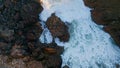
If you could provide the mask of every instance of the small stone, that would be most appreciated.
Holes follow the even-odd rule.
[[[48,54],[53,54],[57,53],[56,50],[57,49],[51,48],[44,48],[44,52]]]

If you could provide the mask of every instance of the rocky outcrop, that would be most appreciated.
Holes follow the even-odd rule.
[[[54,38],[58,37],[60,40],[60,41],[64,41],[64,42],[68,41],[70,36],[68,32],[68,28],[62,20],[61,22],[61,19],[56,16],[54,12],[51,16],[51,17],[48,18],[46,22],[46,24],[51,33]]]
[[[29,50],[29,47],[28,47],[29,45],[28,45],[29,42],[35,42],[40,39],[39,38],[43,30],[42,31],[41,24],[39,23],[39,16],[38,16],[40,12],[43,10],[42,6],[40,5],[41,4],[36,1],[36,0],[25,0],[25,1],[24,0],[0,0],[0,8],[1,10],[0,10],[0,41],[1,43],[6,43],[7,44],[7,46],[4,46],[4,47],[8,47],[3,50],[3,48],[2,48],[2,55],[4,53],[8,54],[9,51],[9,54],[11,54],[11,56],[13,56],[13,57],[17,57],[21,55],[22,56],[22,54],[21,53],[23,53],[23,51],[26,52],[27,54],[31,54],[28,51]],[[3,52],[4,50],[5,52]],[[7,53],[6,53],[7,50]],[[19,45],[20,44],[20,45]],[[3,47],[3,46],[2,46]],[[11,52],[11,53],[10,52]]]
[[[26,1],[22,0],[0,0],[1,1],[0,4],[0,10],[1,8],[0,15],[0,25],[5,25],[6,26],[5,29],[7,27],[13,29],[18,29],[23,28],[28,25],[32,25],[33,22],[33,24],[39,21],[39,19],[38,15],[43,9],[41,5],[37,2],[33,0],[24,0]]]
[[[120,6],[119,8],[120,4],[120,0],[84,0],[85,4],[86,5],[90,7],[91,9],[92,7],[91,14],[93,21],[94,21],[98,24],[100,25],[104,25],[104,27],[105,25],[104,30],[109,33],[118,45],[120,46]]]
[[[30,43],[32,44],[28,44],[32,46],[32,49],[31,47],[29,52],[31,52],[31,54],[29,55],[24,54],[26,53],[20,45],[19,46],[16,44],[12,47],[11,52],[11,54],[6,56],[7,55],[2,56],[4,55],[0,55],[0,65],[7,66],[7,68],[14,68],[12,67],[19,68],[61,68],[62,60],[61,56],[60,56],[63,52],[64,48],[63,50],[63,47],[57,46],[57,45],[56,43],[46,44],[42,44],[44,46],[41,46],[41,44],[37,46],[35,47],[33,43]],[[36,44],[38,44],[37,42]]]
[[[51,44],[44,44],[39,41],[39,38],[43,30],[42,31],[41,25],[39,22],[39,13],[41,13],[43,9],[41,5],[40,4],[39,0],[0,0],[0,55],[0,67],[2,64],[4,68],[4,65],[8,67],[9,68],[14,68],[12,67],[19,68],[61,68],[62,61],[60,56],[63,52],[64,47],[56,46],[58,45],[52,42]],[[62,30],[57,31],[58,32],[57,34],[55,33],[52,35],[55,37],[59,37],[65,39],[63,40],[68,40],[68,38],[65,38],[65,32],[63,35],[62,31],[63,32],[67,31],[67,27],[64,25],[62,21],[58,22],[59,23],[57,24],[61,26],[58,28]],[[52,27],[51,26],[50,23],[48,26]],[[64,28],[66,30],[64,31],[63,30]],[[54,20],[54,17],[53,19],[51,20]],[[56,21],[55,24],[56,26]],[[56,16],[55,18],[56,19]]]
[[[3,68],[44,68],[41,62],[31,59],[33,58],[28,58],[32,60],[27,61],[24,61],[24,58],[18,59],[10,59],[10,57],[6,56],[4,56],[0,55],[0,62],[1,60],[0,65],[0,67]],[[1,62],[2,62],[3,63],[1,63]]]

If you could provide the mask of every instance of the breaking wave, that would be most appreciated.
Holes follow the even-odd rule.
[[[83,0],[41,0],[43,8],[44,8],[43,12],[40,15],[40,19],[43,21],[46,21],[48,17],[50,17],[53,12],[54,14],[55,12],[56,16],[60,17],[62,21],[67,22],[70,24],[66,26],[70,27],[69,28],[70,38],[69,42],[63,43],[65,42],[60,42],[58,38],[55,39],[55,40],[57,44],[65,47],[65,51],[64,52],[61,56],[62,56],[63,63],[62,66],[67,65],[71,68],[116,68],[116,65],[120,65],[120,50],[116,45],[108,33],[107,33],[102,30],[102,26],[98,25],[95,24],[91,19],[91,15],[90,11],[91,9],[85,6]],[[52,42],[52,37],[48,29],[46,28],[44,32],[40,38],[42,42],[43,40],[44,42],[42,43],[48,43]],[[45,22],[41,23],[43,24]]]

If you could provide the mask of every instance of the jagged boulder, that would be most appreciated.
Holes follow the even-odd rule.
[[[54,38],[57,37],[62,41],[64,41],[64,42],[69,40],[70,35],[69,37],[69,35],[68,28],[62,20],[53,13],[51,16],[51,17],[48,18],[46,22],[46,24],[51,33]]]

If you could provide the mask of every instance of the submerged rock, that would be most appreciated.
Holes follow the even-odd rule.
[[[69,68],[66,64],[63,68]]]
[[[54,38],[58,37],[60,40],[65,42],[68,41],[70,36],[69,35],[68,28],[63,21],[62,22],[60,18],[58,18],[54,13],[51,15],[52,16],[48,18],[46,22],[46,24],[51,33]]]

